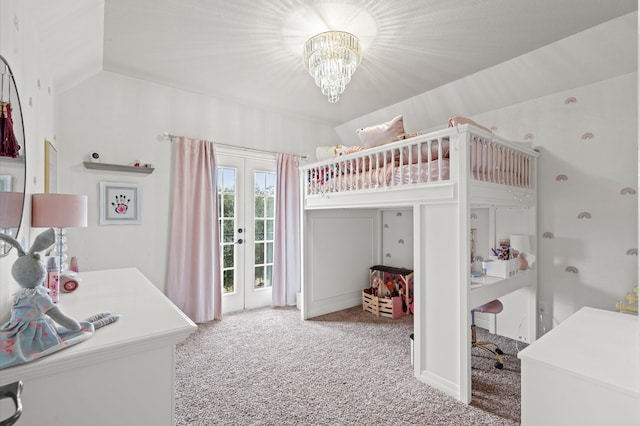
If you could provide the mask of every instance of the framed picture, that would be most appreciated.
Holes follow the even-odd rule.
[[[51,142],[47,140],[45,140],[44,179],[45,177],[44,193],[57,193],[57,151]]]
[[[141,191],[140,184],[109,182],[100,182],[100,224],[117,224],[122,225],[137,224],[141,224]]]
[[[12,192],[12,175],[0,175],[0,192]]]

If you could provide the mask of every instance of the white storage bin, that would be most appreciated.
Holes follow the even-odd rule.
[[[515,259],[505,260],[491,260],[483,262],[483,269],[488,277],[489,276],[503,278],[508,278],[513,276],[518,273],[518,260],[516,257]]]

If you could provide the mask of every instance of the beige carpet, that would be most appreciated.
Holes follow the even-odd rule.
[[[265,308],[227,315],[222,320],[199,326],[197,331],[176,348],[176,425],[518,425],[520,417],[520,367],[516,342],[503,338],[496,338],[505,353],[505,368],[497,370],[488,354],[478,350],[472,351],[472,405],[463,404],[414,378],[410,361],[410,333],[414,330],[411,316],[394,320],[376,317],[356,307],[303,322],[297,309],[289,308]],[[488,333],[479,329],[478,337],[484,339]]]

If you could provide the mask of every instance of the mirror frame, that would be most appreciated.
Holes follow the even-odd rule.
[[[15,235],[11,235],[14,228],[9,229],[11,237],[16,238],[20,230],[24,216],[24,210],[26,194],[26,168],[27,162],[26,151],[26,140],[22,107],[18,90],[14,75],[8,62],[4,56],[0,55],[0,78],[2,78],[2,90],[4,90],[4,79],[8,71],[9,81],[9,86],[13,97],[14,93],[17,101],[17,108],[14,107],[13,112],[14,114],[12,118],[14,123],[19,122],[21,130],[22,131],[15,135],[22,152],[17,158],[5,157],[0,157],[0,162],[23,163],[22,178],[22,203],[20,207],[20,220],[15,231]],[[0,244],[0,257],[4,257],[8,255],[12,247],[10,244]],[[4,97],[4,93],[0,93],[0,98]]]

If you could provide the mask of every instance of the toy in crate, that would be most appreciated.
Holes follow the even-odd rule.
[[[370,287],[363,290],[362,296],[363,310],[367,311],[375,315],[395,319],[408,314],[413,313],[413,271],[408,269],[392,267],[383,265],[377,265],[370,268]]]

